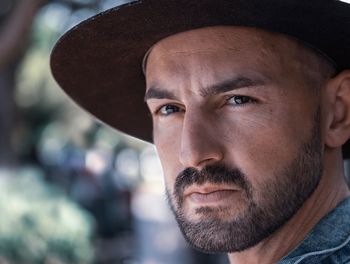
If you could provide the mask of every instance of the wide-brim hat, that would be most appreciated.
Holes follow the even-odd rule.
[[[101,121],[120,131],[145,141],[152,142],[152,121],[147,107],[144,101],[145,87],[145,80],[142,69],[142,61],[145,54],[156,42],[174,34],[198,28],[223,25],[253,27],[292,36],[323,54],[335,63],[338,71],[350,68],[350,5],[338,0],[144,0],[136,1],[113,8],[97,15],[81,23],[66,33],[57,43],[52,53],[51,60],[51,68],[56,81],[73,100]],[[350,157],[350,145],[348,142],[343,148],[344,158]]]

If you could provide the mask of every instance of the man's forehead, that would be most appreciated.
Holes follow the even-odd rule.
[[[226,26],[217,26],[213,27],[202,28],[180,33],[166,38],[156,43],[148,53],[144,69],[146,74],[146,79],[150,75],[148,69],[150,68],[169,67],[169,72],[173,71],[178,72],[180,68],[184,74],[191,65],[201,65],[210,69],[220,64],[223,68],[230,67],[234,64],[242,64],[255,66],[259,63],[261,68],[270,67],[277,64],[286,64],[301,63],[297,57],[305,55],[300,55],[300,44],[295,40],[287,36],[258,29],[246,27]],[[150,74],[154,75],[152,69]],[[223,66],[223,63],[228,65]]]
[[[273,78],[288,73],[286,77],[294,78],[293,74],[304,75],[306,71],[311,76],[319,77],[320,73],[330,71],[331,66],[328,60],[317,52],[292,37],[259,29],[247,27],[227,26],[217,26],[213,27],[202,28],[176,34],[166,38],[155,44],[149,52],[145,65],[145,70],[147,86],[155,80],[165,78],[168,82],[173,79],[173,73],[181,74],[188,77],[191,77],[191,71],[196,67],[195,71],[200,70],[202,73],[196,76],[206,76],[208,72],[215,75],[218,71],[228,72],[237,70],[244,71],[252,70],[265,74],[267,78]],[[224,76],[230,73],[222,73]],[[160,69],[164,75],[160,74]]]
[[[210,27],[197,29],[176,34],[161,40],[154,45],[149,53],[149,57],[155,54],[160,54],[164,53],[169,54],[173,52],[180,55],[182,51],[184,53],[215,51],[220,51],[225,50],[232,51],[240,51],[244,49],[252,48],[251,52],[262,50],[275,50],[279,49],[285,53],[289,51],[284,48],[291,46],[297,47],[296,41],[293,41],[290,37],[280,34],[268,32],[260,29],[246,27],[228,26],[218,26],[214,27]]]
[[[188,77],[194,72],[202,78],[212,78],[207,74],[222,75],[226,78],[232,73],[237,70],[244,71],[256,70],[268,73],[267,68],[271,68],[271,73],[275,67],[278,72],[280,66],[293,67],[293,63],[298,63],[293,54],[298,52],[298,46],[296,42],[288,39],[282,35],[271,33],[257,29],[241,27],[222,27],[203,28],[185,32],[164,39],[154,45],[148,56],[147,63],[146,79],[148,83],[154,79],[159,79],[164,78],[168,81],[174,78],[173,73],[180,74]]]

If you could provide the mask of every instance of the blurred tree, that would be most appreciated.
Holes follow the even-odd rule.
[[[14,94],[15,78],[16,72],[25,53],[29,44],[29,39],[33,22],[36,14],[41,7],[46,4],[59,3],[65,6],[73,12],[85,8],[98,10],[101,0],[11,0],[0,0],[0,166],[10,166],[16,163],[12,139],[13,131],[16,119],[16,109],[14,101]]]
[[[6,65],[13,63],[18,58],[20,53],[26,48],[26,41],[29,35],[32,23],[36,13],[43,4],[48,3],[57,2],[65,5],[74,11],[84,8],[98,9],[100,0],[81,1],[63,0],[19,0],[15,1],[3,0],[0,4],[0,71],[2,71]]]
[[[20,0],[16,1],[2,0],[0,7],[0,81],[0,161],[0,165],[11,165],[14,161],[14,155],[11,142],[11,138],[15,117],[15,109],[13,97],[15,78],[15,73],[19,63],[20,59],[24,52],[31,28],[32,22],[36,13],[40,7],[46,0]]]
[[[0,35],[0,70],[3,70],[5,65],[13,63],[18,57],[20,52],[24,49],[26,41],[29,35],[31,26],[34,16],[39,8],[46,0],[20,0],[12,2],[13,7],[9,9],[9,14],[0,20],[4,23],[2,23]]]

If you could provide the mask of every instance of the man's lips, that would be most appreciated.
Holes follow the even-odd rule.
[[[230,197],[238,192],[238,189],[231,188],[227,186],[192,186],[187,189],[184,193],[184,199],[188,198],[193,202],[198,204],[213,203],[218,202],[222,200],[224,200]]]
[[[198,204],[213,203],[218,202],[226,199],[232,196],[237,191],[227,190],[219,190],[221,191],[217,191],[205,194],[199,193],[192,193],[189,197],[193,203],[194,202]]]

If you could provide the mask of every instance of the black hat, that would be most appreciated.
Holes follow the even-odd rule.
[[[142,61],[145,54],[155,43],[164,38],[177,33],[203,27],[223,25],[254,27],[291,36],[322,53],[335,63],[338,71],[350,68],[350,5],[338,0],[140,0],[110,9],[83,22],[66,33],[57,43],[52,53],[51,60],[51,66],[53,74],[58,83],[68,95],[82,107],[103,122],[114,128],[137,138],[147,141],[152,142],[152,123],[147,106],[144,101],[145,81],[142,69]],[[348,142],[343,148],[345,158],[350,157],[350,145]]]

